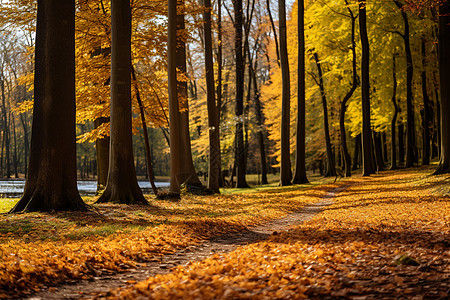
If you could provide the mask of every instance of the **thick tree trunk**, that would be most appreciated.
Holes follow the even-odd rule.
[[[212,44],[211,19],[211,0],[204,0],[204,8],[205,10],[203,14],[204,21],[203,28],[204,26],[205,46],[205,74],[207,90],[207,106],[208,114],[209,136],[209,150],[208,173],[208,189],[215,193],[220,193],[219,188],[219,180],[221,170],[219,157],[220,151],[219,129],[218,108],[216,104],[215,94],[214,71],[213,61]]]
[[[305,47],[304,24],[304,0],[299,0],[298,3],[298,60],[298,82],[297,105],[296,147],[295,173],[292,184],[301,184],[309,182],[306,175],[305,156],[305,148],[306,126],[305,121],[306,117],[305,106]]]
[[[450,57],[448,54],[450,51],[450,3],[445,1],[440,8],[439,13],[439,68],[440,76],[439,74],[440,82],[440,117],[441,143],[440,162],[434,174],[450,173]]]
[[[399,110],[396,98],[397,87],[396,70],[396,54],[394,54],[393,57],[393,92],[391,100],[393,104],[394,108],[394,112],[393,117],[391,121],[391,164],[390,169],[393,170],[397,169],[397,160],[396,156],[397,152],[396,141],[396,126],[397,118]]]
[[[10,212],[16,212],[78,210],[87,210],[86,206],[79,195],[77,188],[76,153],[75,134],[75,0],[62,1],[58,0],[38,0],[35,54],[35,69],[33,117],[31,143],[31,153],[26,183],[23,196]]]
[[[362,53],[361,60],[361,90],[362,94],[361,98],[362,106],[362,146],[363,176],[368,176],[376,171],[372,161],[373,157],[372,146],[370,111],[370,89],[369,66],[369,46],[366,22],[366,1],[358,0],[359,6],[359,23]]]
[[[236,66],[236,104],[235,108],[236,122],[236,141],[235,145],[236,169],[236,188],[244,188],[248,186],[245,176],[246,175],[244,138],[243,131],[243,112],[244,84],[244,74],[245,70],[243,54],[243,35],[242,33],[243,21],[242,0],[236,0],[233,2],[235,15],[234,21],[235,33],[235,44]]]
[[[101,138],[96,139],[96,148],[97,170],[97,193],[99,193],[105,189],[107,183],[109,162],[109,151],[110,137],[106,136]],[[101,118],[97,118],[94,122],[94,128],[98,128],[102,124],[109,122],[109,117],[103,117]]]
[[[170,144],[170,179],[169,196],[175,198],[180,198],[180,187],[181,181],[180,174],[181,170],[180,159],[181,155],[180,134],[180,126],[179,107],[177,85],[177,72],[176,68],[177,64],[176,58],[177,36],[177,0],[168,0],[168,81],[169,103],[169,112]]]
[[[422,37],[422,66],[421,79],[422,83],[423,109],[423,146],[422,165],[428,165],[430,162],[430,132],[429,127],[430,129],[430,123],[429,119],[430,115],[429,100],[427,88],[426,64],[426,50],[425,37]]]
[[[324,87],[322,70],[317,53],[314,53],[314,57],[316,65],[318,70],[319,80],[319,87],[321,95],[323,108],[323,113],[324,117],[323,119],[324,129],[324,133],[326,145],[327,163],[324,176],[326,177],[331,176],[336,176],[335,163],[334,155],[333,155],[330,136],[329,129],[327,102]]]
[[[132,138],[132,133],[131,88],[131,15],[130,0],[113,0],[111,3],[111,32],[112,36],[111,51],[111,87],[110,136],[110,153],[108,177],[106,189],[97,201],[97,203],[109,202],[127,204],[148,204],[137,182],[133,153]]]
[[[289,65],[287,47],[286,8],[285,0],[279,0],[279,29],[280,51],[281,72],[282,80],[282,94],[281,105],[282,109],[281,114],[281,157],[280,180],[280,186],[291,185],[291,178],[290,147],[290,80]]]

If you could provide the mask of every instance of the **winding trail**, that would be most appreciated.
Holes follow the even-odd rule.
[[[286,216],[258,226],[252,227],[247,230],[235,233],[220,235],[204,241],[197,245],[193,245],[169,255],[156,258],[149,262],[141,263],[137,263],[135,268],[129,269],[125,272],[116,274],[109,276],[102,276],[96,277],[92,280],[78,281],[71,284],[65,284],[36,293],[24,299],[33,300],[56,299],[88,299],[94,296],[106,295],[109,290],[117,288],[125,287],[159,274],[169,273],[174,266],[181,265],[187,265],[189,262],[202,260],[216,253],[227,253],[232,251],[241,246],[261,241],[268,238],[270,235],[287,230],[291,227],[311,219],[329,205],[333,203],[333,197],[348,186],[344,185],[335,188],[328,192],[326,196],[320,201],[303,207],[301,209]]]

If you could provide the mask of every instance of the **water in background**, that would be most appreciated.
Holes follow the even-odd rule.
[[[22,195],[24,188],[25,180],[0,180],[0,198],[18,198]],[[93,181],[78,181],[78,189],[81,196],[94,196],[97,188],[97,181],[91,180]],[[142,190],[144,194],[152,193],[151,186],[149,181],[137,181]],[[169,182],[155,182],[155,185],[159,188],[169,187]]]

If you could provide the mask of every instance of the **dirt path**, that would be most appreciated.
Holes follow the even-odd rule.
[[[292,213],[284,217],[262,225],[250,228],[246,231],[218,236],[205,241],[198,245],[188,247],[170,255],[165,255],[150,262],[142,263],[137,263],[136,268],[127,270],[127,272],[106,276],[96,277],[92,280],[88,281],[82,281],[71,284],[66,284],[36,293],[26,298],[30,300],[59,299],[85,299],[97,295],[106,294],[109,290],[134,284],[155,275],[169,273],[172,268],[178,265],[185,265],[192,261],[197,261],[202,260],[215,253],[228,253],[240,246],[257,242],[265,239],[271,235],[288,229],[314,217],[318,213],[333,202],[332,199],[334,195],[345,188],[345,185],[332,190],[319,202],[304,207],[297,212]]]

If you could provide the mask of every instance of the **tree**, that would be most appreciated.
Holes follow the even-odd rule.
[[[177,38],[177,0],[168,0],[168,79],[169,107],[170,148],[170,178],[169,197],[177,199],[180,198],[180,163],[180,130],[179,108],[177,84],[176,56]]]
[[[450,173],[450,95],[450,57],[448,54],[450,51],[450,2],[443,2],[439,10],[439,71],[440,93],[440,101],[441,143],[440,162],[434,174]]]
[[[208,188],[215,193],[220,193],[219,188],[219,177],[221,176],[220,157],[219,123],[218,117],[219,117],[218,111],[219,109],[216,103],[214,81],[214,70],[213,63],[212,44],[211,21],[211,0],[204,0],[204,11],[203,15],[204,21],[205,53],[205,71],[207,90],[207,99],[209,143],[208,183]]]
[[[83,202],[77,190],[76,162],[75,127],[75,0],[64,1],[56,0],[38,0],[35,55],[34,100],[30,158],[27,178],[23,196],[10,212],[16,212],[76,210],[87,210],[87,206]]]
[[[189,106],[187,92],[186,58],[186,43],[187,35],[185,25],[185,0],[177,0],[177,39],[176,56],[177,72],[178,70],[177,79],[178,101],[181,109],[179,113],[180,123],[180,182],[186,184],[194,186],[202,186],[195,169],[192,158],[191,143],[189,129]]]
[[[345,121],[345,115],[347,107],[347,103],[352,96],[358,85],[357,79],[356,60],[355,26],[356,18],[348,5],[348,1],[345,0],[345,3],[349,12],[351,21],[351,40],[352,62],[352,84],[350,89],[344,97],[341,102],[339,123],[340,127],[340,142],[341,148],[343,152],[344,164],[344,170],[346,178],[351,176],[351,160],[349,152],[347,146],[346,138]]]
[[[291,185],[291,174],[290,151],[290,82],[289,65],[287,49],[286,17],[286,5],[284,0],[279,0],[279,34],[280,56],[282,79],[282,96],[281,103],[282,101],[281,120],[281,156],[280,179],[280,186]]]
[[[246,176],[244,137],[243,134],[243,115],[244,81],[245,63],[243,55],[243,36],[242,32],[243,22],[243,15],[242,0],[233,0],[234,12],[235,44],[236,68],[235,67],[236,97],[235,111],[236,119],[235,152],[236,176],[236,188],[243,188],[248,187],[245,176]]]
[[[392,81],[393,79],[393,89],[391,101],[392,101],[394,108],[394,113],[391,122],[391,165],[390,169],[393,170],[397,169],[396,155],[397,151],[396,142],[396,134],[397,118],[399,110],[398,105],[396,99],[397,95],[397,89],[396,66],[396,53],[394,53],[393,58]]]
[[[406,141],[406,158],[405,167],[409,167],[413,166],[414,162],[416,161],[417,151],[415,144],[414,112],[412,100],[412,90],[413,70],[413,66],[411,50],[410,43],[410,34],[408,18],[406,13],[403,8],[404,4],[403,4],[398,1],[394,0],[394,2],[401,12],[404,23],[404,33],[399,33],[402,37],[404,41],[405,48],[406,62],[407,62],[406,67],[407,79],[406,86],[407,94],[406,98],[407,118]]]
[[[104,190],[106,186],[108,177],[109,156],[109,152],[110,136],[100,137],[96,139],[96,149],[97,171],[97,192],[100,192]],[[97,128],[103,124],[109,122],[109,118],[102,117],[95,119],[94,123],[94,127]]]
[[[369,46],[366,21],[366,1],[358,0],[359,6],[359,21],[361,44],[362,51],[361,60],[361,88],[362,116],[363,120],[362,123],[362,146],[363,176],[368,176],[375,171],[372,161],[373,156],[370,113],[370,91],[369,80],[370,82],[369,73]]]
[[[306,116],[305,109],[305,47],[304,24],[304,0],[298,0],[298,66],[298,74],[297,113],[296,150],[295,171],[292,184],[301,184],[309,182],[306,175],[305,158],[305,136],[306,124],[305,120]]]
[[[318,71],[318,79],[317,83],[319,86],[322,101],[323,111],[323,117],[324,133],[326,145],[327,164],[324,175],[325,177],[330,176],[336,176],[335,163],[334,155],[333,155],[329,130],[328,111],[327,105],[327,101],[324,87],[323,76],[321,65],[316,51],[313,55]]]
[[[111,91],[110,126],[110,152],[108,178],[106,188],[103,193],[97,201],[97,203],[109,202],[127,204],[147,204],[147,203],[137,182],[136,174],[133,155],[131,113],[131,40],[131,13],[130,0],[113,0],[111,3],[111,76],[110,87]]]
[[[427,88],[426,63],[426,46],[425,37],[422,36],[421,44],[422,62],[422,68],[421,77],[422,85],[423,107],[423,117],[422,115],[423,123],[423,146],[422,165],[429,165],[430,155],[430,129],[429,131],[430,124],[429,117],[430,113],[429,100]]]

